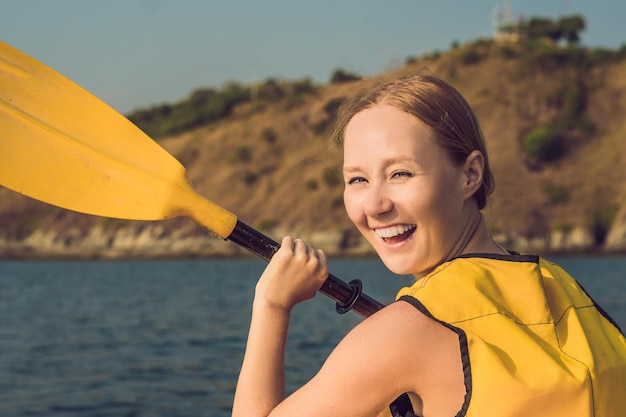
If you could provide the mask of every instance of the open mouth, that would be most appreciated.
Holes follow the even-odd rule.
[[[384,228],[376,229],[375,230],[376,235],[383,240],[388,243],[397,243],[406,239],[415,231],[416,225],[412,224],[404,224],[402,225],[396,225]]]

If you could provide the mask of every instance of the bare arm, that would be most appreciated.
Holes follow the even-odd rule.
[[[287,236],[282,242],[280,249],[274,256],[257,284],[246,351],[237,386],[233,408],[233,416],[267,416],[285,397],[284,366],[284,353],[291,309],[298,303],[313,297],[328,276],[327,260],[323,252],[315,250],[300,240],[294,240]]]

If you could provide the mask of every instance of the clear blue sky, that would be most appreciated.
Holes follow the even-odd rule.
[[[161,103],[178,101],[199,87],[220,87],[230,80],[246,84],[272,77],[289,79],[312,78],[315,82],[326,83],[334,69],[341,68],[366,76],[375,74],[428,51],[448,50],[453,41],[463,42],[492,35],[492,12],[495,7],[504,8],[504,0],[222,0],[0,0],[0,39],[44,62],[83,86],[121,112]],[[512,18],[541,16],[555,19],[568,14],[580,14],[586,19],[587,28],[582,34],[583,45],[617,48],[626,43],[626,0],[510,0]]]

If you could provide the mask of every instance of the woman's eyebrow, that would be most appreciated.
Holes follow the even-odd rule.
[[[405,155],[401,155],[399,156],[385,159],[382,165],[383,167],[387,167],[399,163],[408,162],[417,164],[418,162],[416,159]],[[343,165],[343,172],[354,172],[363,170],[358,166]]]
[[[342,169],[342,173],[345,175],[351,175],[359,173],[361,173],[363,170],[357,167],[345,166]]]

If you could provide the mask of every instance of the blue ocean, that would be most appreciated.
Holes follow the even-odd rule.
[[[175,417],[230,417],[233,395],[245,345],[255,283],[266,263],[256,259],[223,260],[116,261],[0,261],[0,415],[4,417],[23,416],[70,417]],[[295,389],[312,376],[338,341],[361,319],[353,313],[338,315],[331,300],[321,295],[295,308],[290,330],[286,363],[288,390]],[[570,272],[622,328],[626,330],[626,257],[552,257]],[[411,283],[411,278],[394,276],[376,259],[330,259],[331,273],[344,280],[361,279],[367,294],[387,305],[399,288]]]

